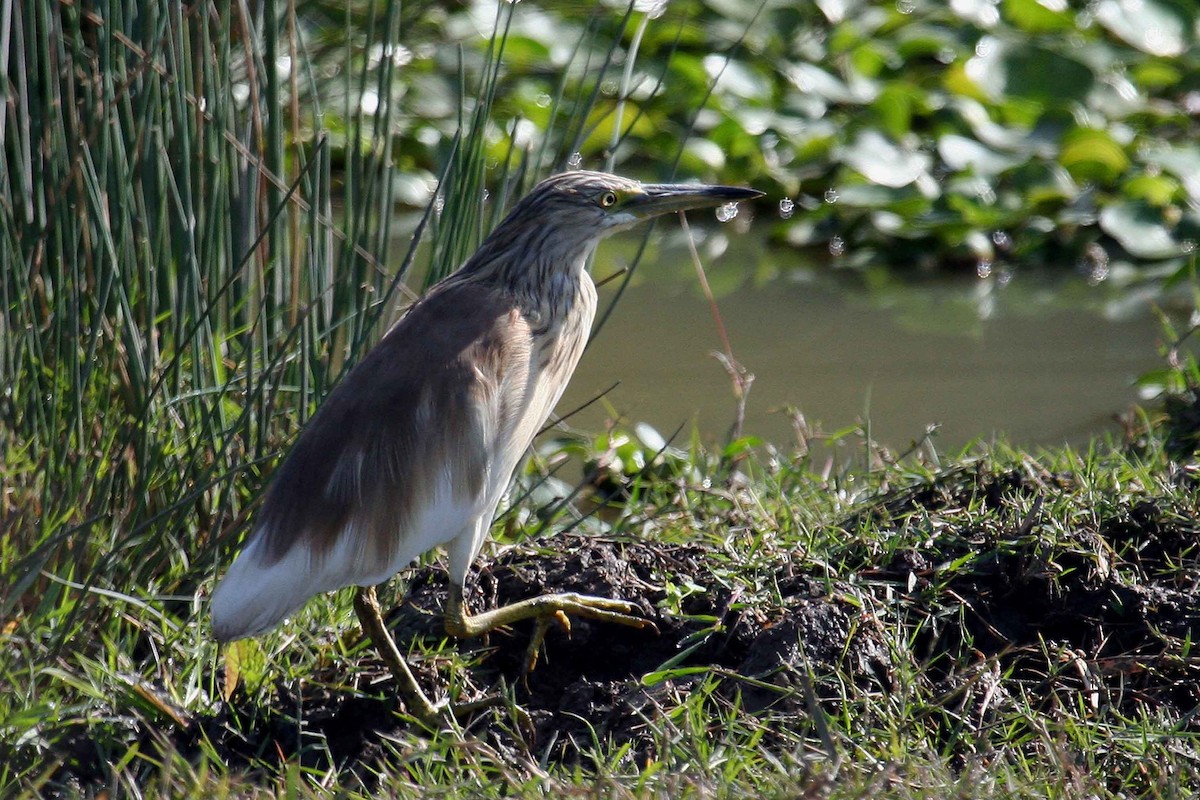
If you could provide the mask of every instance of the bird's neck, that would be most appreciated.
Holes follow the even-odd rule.
[[[595,247],[595,242],[570,252],[553,254],[522,252],[507,248],[489,253],[481,249],[458,272],[464,279],[488,283],[513,298],[529,318],[539,321],[541,326],[552,326],[572,311],[578,303],[590,297],[594,307],[595,289],[587,270],[587,262]]]

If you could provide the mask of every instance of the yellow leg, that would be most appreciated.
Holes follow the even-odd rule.
[[[451,704],[445,701],[434,704],[420,687],[385,625],[374,587],[361,587],[355,592],[354,607],[364,632],[373,642],[397,683],[410,714],[429,729],[434,730],[450,727],[455,719],[468,716],[478,711],[507,703],[507,699],[501,696],[490,696],[471,703]],[[518,721],[527,729],[533,728],[527,714],[517,709]]]
[[[354,599],[354,607],[365,634],[372,640],[394,677],[411,715],[431,728],[441,727],[447,720],[447,703],[433,704],[420,687],[385,626],[374,587],[358,587]]]
[[[445,616],[446,631],[451,635],[460,638],[472,637],[526,619],[536,619],[535,629],[528,651],[526,669],[531,671],[535,666],[543,639],[551,624],[557,621],[569,634],[570,630],[569,614],[637,628],[656,627],[648,620],[632,615],[633,605],[626,601],[571,593],[551,594],[528,599],[492,610],[471,615],[466,611],[462,587],[451,585]]]

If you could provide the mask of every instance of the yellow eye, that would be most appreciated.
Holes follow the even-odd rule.
[[[614,192],[610,191],[607,191],[599,196],[599,204],[604,208],[609,208],[616,204],[618,198]]]

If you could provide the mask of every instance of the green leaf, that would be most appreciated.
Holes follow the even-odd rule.
[[[1005,0],[1003,7],[1004,16],[1018,27],[1029,33],[1045,33],[1069,30],[1074,26],[1073,15],[1067,9],[1066,2],[1061,2],[1056,8],[1054,3],[1040,0]]]
[[[977,175],[994,175],[1009,169],[1020,163],[1025,159],[993,150],[973,139],[955,134],[948,134],[939,138],[937,145],[939,154],[948,167],[956,171],[970,171]]]
[[[993,36],[983,36],[975,47],[977,55],[968,61],[965,68],[966,75],[995,102],[1007,101],[1011,98],[1024,98],[1044,106],[1073,102],[1083,102],[1095,83],[1095,74],[1089,66],[1060,52],[1025,41],[1014,43],[1005,41]]]
[[[1117,143],[1107,131],[1084,128],[1076,128],[1067,133],[1064,137],[1058,161],[1076,180],[1091,181],[1108,184],[1116,180],[1129,166],[1130,162],[1122,147]]]
[[[1155,146],[1148,146],[1139,151],[1143,162],[1155,165],[1179,178],[1193,202],[1200,202],[1200,147],[1193,145],[1171,145],[1164,143]]]
[[[913,110],[918,94],[916,87],[906,83],[893,83],[886,86],[879,94],[872,106],[884,130],[894,138],[899,138],[911,132]]]
[[[1139,87],[1149,90],[1159,90],[1176,85],[1183,77],[1178,65],[1167,60],[1155,59],[1136,66],[1132,71],[1134,81]]]
[[[1115,35],[1134,47],[1156,56],[1175,57],[1182,56],[1194,39],[1191,31],[1195,24],[1194,5],[1190,11],[1181,6],[1161,0],[1099,0],[1094,6],[1094,15],[1101,24]]]
[[[1132,178],[1123,185],[1122,192],[1126,198],[1134,200],[1143,200],[1152,205],[1162,207],[1171,204],[1180,188],[1180,184],[1173,178],[1165,175],[1156,175],[1142,174]]]
[[[1174,238],[1163,220],[1161,212],[1141,201],[1125,201],[1109,205],[1100,212],[1099,223],[1101,229],[1118,241],[1125,250],[1135,257],[1147,259],[1162,259],[1182,254],[1184,250]]]
[[[668,680],[698,674],[705,673],[711,671],[711,667],[707,666],[694,666],[690,667],[685,667],[655,671],[646,674],[642,677],[641,682],[643,686],[653,686]]]
[[[841,150],[842,161],[874,183],[893,188],[909,185],[928,172],[932,160],[928,153],[902,148],[876,131],[868,130],[858,135],[853,142]]]
[[[763,445],[762,439],[754,436],[745,436],[732,442],[723,449],[723,457],[727,459],[737,457],[750,452],[756,447]]]

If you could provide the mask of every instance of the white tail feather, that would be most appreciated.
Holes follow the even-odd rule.
[[[352,570],[357,574],[347,575],[344,566],[359,559],[347,559],[340,554],[332,554],[319,565],[312,564],[310,554],[305,547],[293,547],[284,557],[269,565],[264,565],[260,546],[266,537],[256,536],[235,561],[217,587],[212,598],[211,612],[214,635],[220,641],[230,641],[263,633],[273,628],[317,594],[337,589],[352,583],[367,585],[382,582],[396,572],[389,564],[379,564],[374,575],[360,570]]]
[[[368,586],[386,581],[425,552],[463,535],[469,540],[474,539],[475,520],[485,516],[489,521],[496,501],[485,507],[477,501],[468,503],[455,500],[446,487],[447,481],[418,519],[412,534],[399,537],[399,547],[389,561],[374,558],[366,544],[371,538],[352,524],[340,534],[332,550],[315,559],[306,543],[296,542],[281,559],[268,564],[262,551],[267,537],[264,530],[258,530],[234,562],[213,593],[211,611],[214,635],[220,641],[231,641],[260,634],[272,629],[316,595],[351,585]]]

